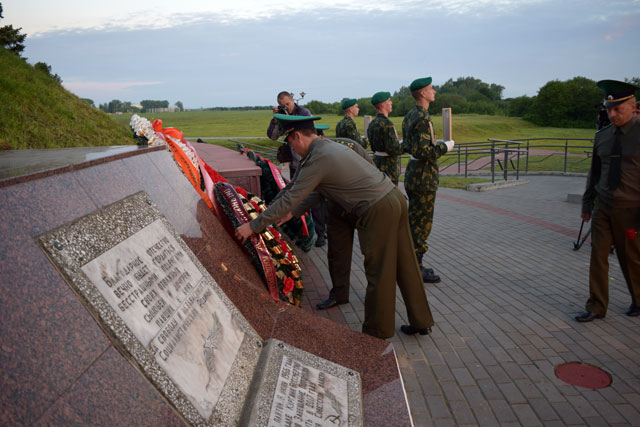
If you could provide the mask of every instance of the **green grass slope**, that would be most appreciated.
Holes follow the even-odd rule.
[[[50,148],[109,145],[129,145],[135,143],[128,128],[119,125],[106,114],[88,104],[66,90],[49,76],[35,69],[13,53],[0,47],[0,150]]]

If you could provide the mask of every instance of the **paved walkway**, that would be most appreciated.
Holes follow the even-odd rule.
[[[397,328],[407,320],[404,305],[397,291],[396,336],[390,339],[396,350],[415,426],[465,425],[640,425],[640,319],[624,316],[631,301],[616,258],[610,256],[611,300],[607,319],[586,324],[576,323],[572,317],[581,311],[588,293],[589,242],[578,251],[572,250],[580,225],[580,205],[566,202],[568,193],[581,193],[586,182],[582,177],[529,176],[530,184],[485,192],[471,192],[443,188],[438,191],[433,229],[429,241],[431,246],[425,261],[442,277],[441,283],[425,286],[436,324],[430,336],[406,337]],[[317,313],[360,331],[364,312],[365,280],[359,248],[355,248],[352,269],[352,290],[350,304]],[[572,361],[588,362],[612,374],[613,382],[610,387],[594,391],[566,384],[554,376],[554,365]],[[315,303],[327,297],[330,284],[325,248],[314,248],[301,259],[309,267],[304,275],[308,285],[304,308],[311,310]]]

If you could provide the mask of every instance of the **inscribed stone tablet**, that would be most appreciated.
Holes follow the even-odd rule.
[[[158,388],[190,423],[208,425],[233,424],[238,421],[262,346],[260,338],[233,305],[164,217],[158,211],[145,193],[141,192],[65,226],[40,236],[40,244],[73,289],[82,296],[87,308],[117,344],[117,348],[126,350]]]
[[[348,400],[347,381],[325,372],[304,364],[286,355],[282,358],[282,361],[274,398],[269,419],[269,426],[292,425],[299,423],[306,426],[341,425],[348,419]]]

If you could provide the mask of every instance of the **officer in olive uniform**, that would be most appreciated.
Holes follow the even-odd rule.
[[[413,255],[413,248],[408,221],[407,203],[403,194],[391,181],[350,148],[318,137],[312,123],[320,117],[289,116],[277,114],[277,118],[283,126],[287,140],[302,159],[294,179],[278,198],[255,219],[236,228],[236,236],[243,240],[276,222],[281,223],[306,210],[321,195],[339,204],[344,211],[356,217],[359,242],[363,253],[367,287],[365,299],[365,318],[362,328],[364,333],[384,339],[394,336],[396,282],[403,296],[410,325],[401,325],[402,333],[427,335],[434,323],[421,278],[419,267]]]
[[[435,90],[432,85],[431,76],[414,80],[409,89],[417,104],[405,115],[402,123],[403,141],[403,150],[411,155],[406,169],[404,185],[409,201],[409,218],[417,261],[420,266],[424,282],[433,283],[440,282],[440,277],[434,273],[432,268],[427,268],[422,265],[422,260],[429,247],[427,242],[432,226],[435,200],[439,182],[438,158],[452,149],[454,145],[453,141],[436,141],[432,124],[428,111],[429,104],[435,100]]]
[[[350,284],[350,278],[354,233],[356,229],[357,217],[345,211],[339,204],[329,200],[328,205],[327,236],[328,244],[327,256],[329,273],[333,284],[328,299],[315,305],[319,309],[327,309],[340,304],[345,304],[349,302]],[[343,138],[332,140],[350,148],[369,163],[375,169],[374,162],[361,145],[350,139]]]
[[[575,318],[578,322],[588,322],[605,317],[609,300],[608,256],[613,243],[631,298],[631,305],[625,313],[629,316],[640,316],[640,124],[633,114],[636,107],[635,91],[639,88],[628,83],[611,80],[604,80],[596,83],[605,93],[604,106],[606,107],[611,124],[596,133],[591,166],[583,199],[581,216],[584,222],[592,219],[592,244],[589,274],[589,298],[586,304],[586,311]]]
[[[342,101],[341,106],[344,112],[345,116],[342,120],[339,121],[336,127],[336,137],[341,138],[347,138],[357,142],[364,148],[366,148],[366,142],[363,141],[357,129],[356,124],[353,118],[357,116],[359,112],[359,108],[356,99],[352,99],[344,98]]]
[[[393,183],[397,186],[399,181],[400,157],[402,153],[402,148],[397,137],[397,133],[391,120],[388,119],[388,115],[392,110],[392,103],[389,92],[376,92],[370,100],[378,113],[369,125],[367,131],[367,136],[371,145],[371,149],[374,153],[374,164],[391,179]]]

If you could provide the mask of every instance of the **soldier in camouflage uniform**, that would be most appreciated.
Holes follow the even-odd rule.
[[[410,86],[411,93],[417,104],[403,117],[402,130],[404,139],[403,148],[411,157],[406,169],[404,185],[409,201],[409,219],[416,257],[422,273],[423,282],[436,283],[440,281],[440,277],[434,273],[433,269],[424,267],[421,260],[428,249],[427,239],[431,231],[436,193],[439,182],[438,158],[453,148],[454,141],[436,141],[432,123],[429,116],[428,109],[429,104],[435,100],[435,91],[431,84],[431,76],[413,81]]]
[[[376,109],[377,113],[376,117],[371,122],[367,130],[367,136],[374,154],[374,164],[391,179],[393,183],[397,186],[399,181],[400,157],[402,153],[402,148],[398,140],[396,131],[392,122],[388,119],[388,115],[392,110],[392,103],[389,92],[378,92],[372,96],[371,102]]]
[[[341,106],[346,116],[340,121],[338,123],[336,127],[336,137],[341,138],[348,138],[359,143],[362,147],[366,149],[366,141],[363,141],[358,131],[353,117],[357,116],[359,112],[359,108],[356,99],[352,99],[344,98],[342,102]]]

